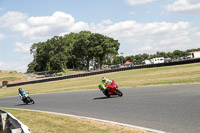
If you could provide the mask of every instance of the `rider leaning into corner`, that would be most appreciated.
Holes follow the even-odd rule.
[[[18,89],[19,93],[18,92],[19,95],[21,100],[24,101],[23,98],[24,94],[28,94],[28,92],[27,92],[21,88]]]
[[[111,83],[113,82],[105,77],[102,77],[101,80],[101,84],[99,85],[99,89],[103,90],[104,91],[108,91],[108,88],[106,88],[106,84]]]

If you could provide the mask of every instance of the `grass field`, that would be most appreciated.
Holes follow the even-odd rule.
[[[193,64],[170,66],[165,67],[149,68],[132,70],[117,72],[98,75],[85,77],[55,81],[36,84],[26,85],[21,86],[5,88],[1,88],[0,91],[0,97],[15,96],[17,95],[17,88],[21,87],[26,90],[31,94],[49,93],[56,92],[72,91],[79,90],[97,89],[97,87],[100,82],[101,77],[104,76],[108,78],[108,79],[112,79],[116,81],[116,82],[119,86],[119,88],[140,86],[159,85],[183,84],[200,83],[200,63],[195,63]]]
[[[131,128],[110,124],[93,121],[77,118],[66,116],[38,112],[32,111],[26,111],[11,109],[2,109],[4,110],[11,113],[13,115],[23,123],[28,126],[31,130],[31,133],[148,133],[148,132],[143,130]]]
[[[15,71],[0,71],[0,83],[3,83],[1,82],[5,80],[6,81],[14,81],[24,79],[26,79],[26,75],[22,73],[18,73]]]

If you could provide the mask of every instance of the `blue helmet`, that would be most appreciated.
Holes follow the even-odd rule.
[[[22,88],[19,88],[18,91],[21,92],[22,90]]]

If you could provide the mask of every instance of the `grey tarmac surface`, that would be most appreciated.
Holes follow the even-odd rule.
[[[70,92],[57,93],[34,95],[30,96],[37,102],[33,105],[26,105],[22,103],[18,97],[0,98],[0,107],[19,108],[26,109],[30,109],[55,112],[82,116],[114,121],[122,123],[154,129],[174,133],[196,133],[200,132],[200,84],[192,84],[188,85],[180,85],[158,86],[143,87],[125,88],[119,89],[123,92],[124,96],[120,97],[114,96],[110,98],[106,98],[99,90],[80,91]]]

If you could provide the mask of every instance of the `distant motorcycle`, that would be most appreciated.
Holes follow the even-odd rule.
[[[29,104],[30,103],[34,104],[35,103],[33,99],[28,95],[30,94],[25,93],[24,92],[23,97],[22,99],[25,104]]]
[[[105,91],[104,89],[100,87],[100,86],[99,84],[99,89],[102,91],[105,96],[110,97],[110,95],[118,95],[120,97],[124,96],[123,95],[123,93],[118,89],[118,85],[116,84],[114,80],[112,80],[112,83],[108,83],[106,86],[107,89]]]

